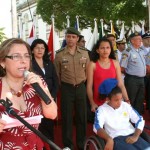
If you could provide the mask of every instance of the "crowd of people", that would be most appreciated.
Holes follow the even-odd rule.
[[[40,39],[35,39],[30,46],[23,40],[16,38],[7,39],[0,46],[0,98],[5,101],[9,99],[12,104],[12,108],[17,114],[25,119],[27,118],[43,116],[43,118],[36,123],[32,122],[31,125],[42,133],[50,140],[54,142],[54,120],[57,115],[58,107],[56,102],[58,90],[60,90],[60,106],[61,116],[62,138],[63,145],[73,150],[75,149],[73,141],[73,123],[76,127],[76,143],[78,150],[83,150],[86,137],[88,115],[87,110],[89,109],[93,114],[94,125],[93,129],[95,133],[106,141],[105,149],[109,150],[125,149],[140,149],[144,147],[150,149],[150,144],[140,137],[142,131],[144,126],[144,122],[142,115],[144,108],[143,104],[146,99],[146,106],[150,111],[150,34],[146,33],[142,36],[137,32],[131,34],[127,40],[123,39],[115,40],[114,34],[109,34],[98,40],[92,50],[86,49],[84,36],[74,28],[67,28],[65,37],[66,41],[66,46],[57,51],[54,62],[51,61],[48,46],[44,40]],[[24,125],[7,127],[7,120],[3,119],[3,115],[14,118],[7,110],[5,104],[0,104],[0,149],[37,150],[53,150],[53,148],[39,138],[35,133],[31,131]],[[42,91],[50,98],[50,104],[45,104],[45,101],[36,91],[32,85],[36,83],[39,85]],[[134,128],[129,121],[130,120],[135,124]],[[130,44],[126,45],[128,39]],[[115,122],[118,122],[117,127]],[[114,48],[116,44],[117,49]],[[110,118],[111,115],[115,117]],[[28,71],[27,75],[24,74]],[[89,100],[89,106],[87,104]]]

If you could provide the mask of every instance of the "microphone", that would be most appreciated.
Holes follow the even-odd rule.
[[[51,100],[48,96],[40,86],[38,83],[32,83],[31,85],[36,92],[39,96],[45,103],[47,105],[51,103]],[[25,72],[24,70],[24,77],[27,78],[27,77],[30,72],[26,70]]]

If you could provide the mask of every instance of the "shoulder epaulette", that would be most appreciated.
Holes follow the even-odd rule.
[[[114,53],[118,53],[118,51],[116,50],[114,50]]]
[[[58,53],[64,50],[66,48],[64,47],[60,49],[55,52]]]
[[[144,50],[144,47],[140,47],[141,50]]]
[[[89,51],[87,48],[83,47],[79,47],[79,49],[85,51]]]
[[[129,47],[125,50],[128,52],[132,49]]]

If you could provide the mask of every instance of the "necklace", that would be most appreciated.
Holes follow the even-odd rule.
[[[20,97],[21,96],[23,92],[20,90],[17,92],[13,89],[10,87],[9,86],[10,90],[10,93],[11,91],[12,95],[16,95],[14,96]]]
[[[22,92],[24,91],[20,90],[17,92],[12,88],[10,86],[6,78],[7,85],[9,86],[10,92],[13,93],[11,94],[16,96],[19,97],[24,93]]]

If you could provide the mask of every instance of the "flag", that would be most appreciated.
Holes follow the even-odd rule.
[[[35,34],[35,27],[33,23],[29,37],[27,40],[27,42],[30,46],[35,39],[36,39]]]
[[[69,19],[70,19],[70,16],[67,15],[66,18],[67,19],[67,28],[69,28],[70,27],[70,20]],[[65,40],[65,33],[64,33],[64,38],[61,46],[61,48],[65,47],[67,43],[66,43],[66,40]],[[66,32],[66,31],[65,31]]]
[[[101,39],[104,35],[104,30],[103,23],[103,19],[100,19],[101,25],[99,27],[99,39]]]
[[[119,39],[123,39],[125,37],[124,32],[125,34],[124,27],[124,22],[122,22],[122,25],[120,33]]]
[[[97,22],[95,18],[94,20],[94,30],[92,35],[88,43],[87,48],[87,49],[92,50],[94,46],[97,42],[99,38],[98,27],[97,26]]]
[[[80,33],[79,21],[79,16],[76,16],[75,29],[77,29]]]
[[[141,30],[141,35],[144,35],[145,33],[145,29],[144,28],[145,22],[143,20]]]
[[[60,49],[60,45],[59,38],[55,31],[54,24],[54,18],[52,18],[52,23],[51,27],[48,41],[48,45],[50,56],[51,61],[54,61],[55,55],[56,50]]]
[[[113,26],[112,21],[111,22],[111,34],[112,34],[116,37],[115,33],[116,33]],[[116,42],[113,48],[115,51],[117,49]],[[115,39],[116,41],[116,38]]]
[[[134,21],[130,22],[132,23],[131,32],[132,33],[136,32],[135,31],[135,26]]]
[[[48,42],[48,46],[51,60],[53,61],[54,59],[54,51],[53,38],[53,23],[51,26]]]

